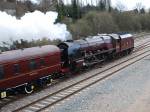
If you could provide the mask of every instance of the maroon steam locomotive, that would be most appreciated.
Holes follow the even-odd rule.
[[[96,63],[99,63],[106,60],[106,59],[113,58],[119,55],[124,54],[128,54],[133,50],[134,46],[134,40],[132,35],[130,34],[102,34],[104,35],[99,35],[91,37],[85,39],[75,40],[68,41],[60,43],[58,46],[50,45],[38,47],[28,48],[21,50],[17,50],[4,52],[0,54],[0,97],[2,98],[6,97],[8,92],[14,90],[20,90],[25,92],[26,93],[32,93],[34,89],[34,86],[41,85],[40,86],[51,82],[52,79],[59,75],[63,75],[69,72],[74,71],[83,67],[88,67]]]

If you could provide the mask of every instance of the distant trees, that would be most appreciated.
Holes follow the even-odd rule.
[[[64,15],[65,17],[62,21],[67,24],[69,29],[73,35],[74,38],[76,39],[85,37],[89,35],[95,35],[99,33],[103,33],[120,32],[133,32],[146,31],[150,30],[150,13],[146,12],[143,5],[141,3],[137,3],[135,9],[130,11],[125,11],[126,7],[123,4],[119,3],[118,3],[116,8],[112,8],[111,5],[111,1],[109,0],[97,0],[96,5],[93,5],[92,2],[88,4],[88,3],[85,5],[78,2],[78,0],[72,0],[72,3],[68,5],[64,5],[64,11],[65,11]],[[71,18],[69,19],[66,19],[66,17],[68,18]],[[72,18],[72,23],[71,21],[71,20]]]
[[[81,17],[80,8],[77,0],[72,0],[72,18],[75,20],[79,19]]]
[[[75,23],[70,25],[70,29],[72,33],[76,39],[81,37],[85,37],[89,35],[97,35],[99,33],[110,33],[118,31],[118,27],[117,26],[113,20],[113,18],[111,14],[105,12],[101,13],[98,13],[97,11],[93,11],[88,13],[81,19],[80,19]]]
[[[63,20],[64,16],[67,16],[65,14],[64,3],[60,3],[62,4],[57,4],[56,6],[56,10],[58,13],[57,21],[55,22],[61,22]]]
[[[100,9],[102,11],[106,10],[106,3],[105,2],[101,0],[101,2],[100,0],[98,4]]]
[[[141,14],[139,17],[141,26],[141,30],[143,30],[150,31],[150,14],[146,13],[147,14]]]
[[[142,13],[143,14],[147,12],[145,11],[144,7],[141,2],[137,3],[136,2],[135,10],[133,10],[137,13]]]
[[[58,39],[56,40],[51,41],[50,39],[45,37],[46,38],[44,38],[37,40],[28,41],[24,39],[22,39],[14,41],[12,40],[13,41],[8,43],[6,42],[1,42],[4,44],[0,46],[0,50],[3,51],[14,50],[18,49],[22,49],[31,47],[40,46],[52,44],[55,45],[59,44],[61,42],[62,41]]]
[[[140,22],[138,16],[135,16],[137,15],[131,12],[126,12],[122,13],[113,14],[114,16],[113,15],[116,25],[118,26],[119,30],[119,31],[123,31],[128,32],[126,31],[130,32],[135,31],[140,31],[141,27]]]
[[[110,12],[112,8],[111,5],[111,1],[109,0],[99,0],[97,1],[97,5],[93,5],[93,4],[92,0],[91,0],[91,4],[87,2],[86,5],[83,5],[83,4],[82,0],[81,1],[77,0],[71,0],[71,4],[66,4],[65,6],[62,0],[59,0],[62,2],[58,2],[57,7],[56,5],[56,9],[57,11],[59,16],[58,19],[59,22],[62,21],[64,16],[70,17],[71,18],[75,21],[81,18],[82,16],[83,15],[89,12],[90,11],[108,11]]]
[[[104,12],[95,11],[91,11],[86,14],[80,19],[78,20],[74,23],[69,24],[69,29],[73,35],[74,39],[82,38],[86,37],[90,35],[96,35],[99,33],[104,33],[121,32],[137,32],[146,31],[150,31],[150,14],[145,12],[146,13],[138,13],[138,14],[133,11],[121,12],[121,14],[119,10],[119,12],[113,11],[112,13]]]
[[[126,7],[125,6],[125,5],[120,2],[119,1],[116,5],[116,9],[120,12],[124,11]]]
[[[79,7],[77,1],[78,0],[72,0],[72,5],[63,5],[65,4],[61,1],[60,3],[59,1],[56,7],[57,13],[58,11],[58,17],[57,22],[61,22],[65,16],[68,17],[73,18],[71,19],[75,20],[79,19],[80,15]]]

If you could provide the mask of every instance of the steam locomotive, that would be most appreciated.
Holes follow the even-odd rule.
[[[96,36],[90,37],[83,39],[75,40],[71,40],[64,42],[61,43],[57,46],[53,45],[49,45],[37,47],[23,49],[4,52],[0,54],[0,97],[3,98],[7,97],[9,91],[16,91],[20,90],[25,92],[29,94],[33,92],[35,86],[41,86],[46,84],[51,83],[51,80],[58,76],[60,76],[77,70],[85,67],[89,67],[95,64],[123,54],[127,54],[131,53],[134,48],[134,40],[132,35],[127,33],[125,34],[100,34]]]

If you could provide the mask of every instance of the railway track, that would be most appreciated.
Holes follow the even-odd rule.
[[[26,97],[30,96],[30,94],[26,94],[16,93],[18,94],[11,95],[6,98],[2,99],[0,99],[0,109],[4,106],[14,102],[15,101],[22,99]],[[59,81],[56,81],[52,82],[50,86],[56,85],[55,84]],[[35,93],[42,91],[40,90],[39,90],[34,93],[32,93],[32,95],[37,94]],[[49,87],[48,85],[47,87],[41,88],[44,89],[45,89]]]
[[[6,97],[8,98],[2,99],[0,101],[0,108],[2,108],[4,106],[14,102],[15,101],[16,101],[23,98],[27,97],[29,95],[20,94],[18,95],[13,95]],[[138,50],[141,50],[146,48],[149,47],[150,41],[146,41],[148,42],[145,42],[140,45],[136,46],[135,51],[134,49],[133,54],[134,52],[138,52]],[[54,85],[58,82],[60,81],[57,81],[52,84],[53,85]],[[49,87],[50,86],[44,88],[44,89]],[[37,92],[38,92],[38,91],[37,90]],[[36,93],[36,92],[35,91],[35,93]],[[34,93],[33,92],[33,94],[34,94]]]
[[[6,98],[0,100],[0,108],[1,108],[6,105],[11,103],[16,100],[18,100],[26,96],[27,95],[22,96],[24,95],[17,95],[19,96],[14,95],[10,95],[12,96],[9,96]]]
[[[65,100],[71,96],[72,96],[85,89],[97,83],[114,75],[114,73],[115,73],[123,69],[128,66],[133,64],[138,61],[139,61],[144,58],[150,55],[150,50],[147,50],[137,55],[126,60],[121,62],[120,63],[115,65],[100,72],[98,72],[89,77],[69,86],[51,94],[47,95],[47,96],[37,100],[27,105],[13,111],[14,112],[40,112],[45,111],[56,104],[60,103]],[[150,46],[146,46],[146,48],[150,47]]]
[[[135,52],[139,52],[137,51],[142,50],[148,47],[149,47],[150,43],[150,40],[146,42],[141,45],[136,46],[136,48],[134,48],[133,54]],[[144,45],[143,46],[143,44],[144,44]]]
[[[135,40],[138,40],[146,36],[149,36],[150,34],[150,33],[149,33],[144,32],[140,34],[136,34],[132,35],[135,37]]]

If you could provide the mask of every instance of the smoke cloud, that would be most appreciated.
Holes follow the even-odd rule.
[[[16,19],[16,17],[9,15],[8,14],[4,12],[0,12],[0,44],[2,44],[2,42],[6,42],[8,43],[13,41],[22,39],[30,41],[33,40],[41,39],[45,37],[50,39],[51,40],[59,39],[63,41],[71,38],[71,34],[67,30],[67,28],[65,24],[59,24],[61,23],[54,24],[57,18],[58,14],[55,12],[48,12],[45,14],[39,11],[36,11],[32,13],[27,13],[22,17],[20,19]]]

